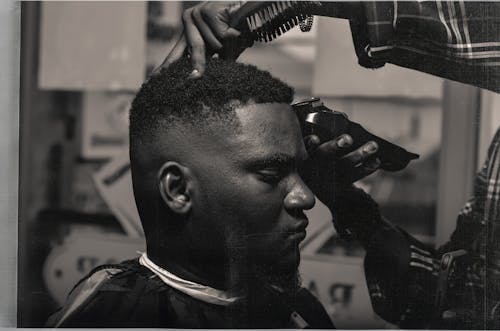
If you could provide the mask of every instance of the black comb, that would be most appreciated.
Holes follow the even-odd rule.
[[[268,42],[276,38],[296,26],[302,21],[312,14],[315,10],[321,6],[320,1],[287,1],[255,2],[253,1],[245,3],[231,15],[231,20],[230,25],[243,33],[245,37],[255,41]]]

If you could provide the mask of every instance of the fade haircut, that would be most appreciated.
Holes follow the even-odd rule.
[[[271,76],[269,72],[260,70],[255,66],[229,61],[213,59],[207,61],[205,74],[199,79],[187,79],[192,67],[189,59],[183,58],[162,71],[143,84],[133,101],[130,114],[130,129],[131,149],[137,143],[141,144],[149,142],[155,137],[158,130],[168,130],[169,126],[186,124],[201,129],[213,123],[230,119],[234,116],[234,110],[237,106],[249,103],[291,103],[293,99],[293,89],[278,79]]]
[[[269,72],[260,70],[255,66],[215,59],[207,60],[205,75],[198,79],[188,79],[192,66],[189,59],[183,58],[149,79],[143,84],[132,103],[129,128],[130,142],[130,154],[133,184],[137,206],[146,235],[155,231],[154,226],[149,224],[148,218],[154,218],[154,214],[158,209],[153,194],[159,194],[152,190],[156,174],[153,173],[156,167],[164,161],[155,158],[162,157],[154,151],[159,143],[168,148],[168,142],[158,136],[174,127],[184,127],[202,130],[207,130],[214,125],[233,127],[239,123],[235,111],[237,107],[252,103],[292,103],[294,90],[281,81],[271,76]]]

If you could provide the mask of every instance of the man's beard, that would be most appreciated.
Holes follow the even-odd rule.
[[[229,288],[235,292],[239,292],[244,295],[251,295],[255,293],[259,293],[262,287],[272,288],[286,295],[294,296],[301,287],[301,280],[297,265],[287,264],[281,264],[280,261],[263,261],[262,257],[254,256],[248,252],[253,251],[248,245],[242,245],[241,236],[234,236],[233,232],[227,232],[237,239],[228,240],[228,243],[236,243],[233,245],[228,245],[227,255],[228,259],[226,263],[226,280]],[[298,250],[296,254],[300,257]]]
[[[241,263],[241,260],[236,263],[234,258],[231,263],[227,266],[226,271],[227,283],[232,291],[237,292],[245,292],[247,293],[239,293],[245,295],[259,292],[258,290],[263,286],[274,289],[287,295],[294,296],[301,287],[301,279],[300,274],[297,268],[290,268],[286,269],[280,268],[276,265],[261,264],[247,263]]]
[[[250,293],[257,293],[259,288],[264,287],[278,292],[284,296],[293,298],[301,287],[301,278],[298,269],[288,270],[277,269],[273,266],[265,265],[257,265],[252,267],[252,275],[247,279],[251,282],[249,285]]]
[[[293,270],[289,269],[286,271],[278,270],[274,267],[264,266],[247,263],[244,268],[230,268],[233,272],[228,276],[234,280],[239,279],[234,291],[244,298],[235,305],[228,308],[228,317],[237,321],[237,325],[242,325],[246,328],[254,329],[267,328],[275,328],[282,327],[288,323],[294,306],[297,301],[300,285],[300,277],[297,269]]]

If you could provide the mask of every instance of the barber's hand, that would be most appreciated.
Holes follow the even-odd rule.
[[[338,186],[345,187],[360,179],[365,177],[376,171],[380,167],[381,161],[374,156],[378,149],[377,143],[373,141],[368,142],[354,151],[352,147],[353,142],[352,137],[346,134],[329,141],[321,142],[318,136],[314,135],[309,135],[304,138],[304,142],[309,155],[309,159],[305,168],[303,174],[307,183],[316,195],[321,199],[322,192],[330,191],[333,188]]]
[[[321,201],[329,208],[332,213],[335,228],[343,239],[359,239],[364,243],[381,219],[378,206],[367,193],[351,184],[352,183],[375,172],[380,165],[380,161],[375,157],[378,147],[376,143],[371,141],[356,149],[352,148],[353,141],[349,135],[343,135],[333,140],[322,143],[316,135],[305,136],[305,144],[309,154],[309,159],[301,174],[307,184]]]
[[[333,212],[336,207],[336,201],[342,198],[346,190],[350,190],[353,182],[369,175],[377,170],[381,163],[375,156],[379,146],[373,141],[368,142],[355,150],[352,149],[353,140],[351,136],[345,134],[329,141],[321,142],[318,136],[315,135],[305,136],[304,141],[309,156],[310,157],[301,171],[301,176],[309,187],[317,197],[321,201]],[[351,209],[357,209],[356,205],[343,207]]]
[[[231,15],[241,6],[242,2],[224,2],[207,1],[185,10],[182,17],[184,29],[178,41],[164,61],[153,73],[159,72],[161,68],[165,68],[179,59],[187,52],[190,54],[193,68],[190,78],[197,78],[202,76],[205,70],[206,58],[216,53],[226,58],[235,59],[240,55],[243,50],[250,46],[254,42],[247,40],[240,40],[236,39],[242,34],[239,31],[229,26]],[[233,43],[231,49],[222,49],[229,40]]]

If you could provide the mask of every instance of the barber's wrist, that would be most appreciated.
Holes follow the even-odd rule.
[[[321,1],[321,6],[316,7],[313,11],[313,15],[329,17],[341,18],[346,19],[353,19],[361,13],[362,6],[361,2],[356,1],[348,2],[339,2]]]
[[[372,234],[376,231],[382,222],[382,218],[380,214],[378,204],[366,193],[361,189],[352,185],[336,190],[337,194],[334,200],[327,204],[331,211],[333,216],[334,225],[338,233],[343,239],[350,240],[359,240],[363,246],[368,245],[371,239]]]

